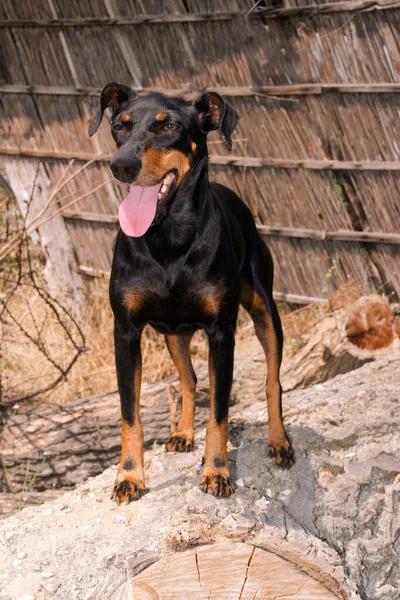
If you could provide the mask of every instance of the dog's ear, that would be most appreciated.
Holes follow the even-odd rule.
[[[232,145],[231,136],[239,121],[239,116],[235,109],[228,103],[216,92],[205,92],[193,101],[193,104],[198,113],[200,124],[200,129],[205,133],[216,129],[220,129],[220,136],[225,146],[228,150],[232,150]]]
[[[100,98],[100,107],[94,118],[92,120],[89,125],[89,135],[90,137],[94,135],[100,126],[103,116],[104,111],[107,107],[111,107],[115,108],[120,106],[124,102],[128,101],[132,97],[136,95],[134,91],[124,85],[116,83],[108,83],[103,89]]]

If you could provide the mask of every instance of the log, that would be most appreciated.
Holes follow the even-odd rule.
[[[387,94],[400,92],[400,84],[391,82],[379,83],[305,83],[286,85],[237,86],[225,87],[212,86],[212,88],[205,88],[200,90],[190,89],[186,86],[181,88],[173,89],[162,87],[149,87],[131,86],[139,94],[161,93],[171,96],[182,96],[191,101],[204,91],[213,91],[227,97],[240,97],[265,96],[272,98],[279,98],[283,96],[296,96],[319,95],[333,93]],[[76,86],[50,86],[15,84],[2,84],[0,88],[0,93],[6,94],[29,95],[72,96],[99,97],[103,88]]]
[[[26,412],[11,415],[4,428],[0,441],[2,461],[0,468],[0,492],[42,491],[47,489],[73,486],[103,471],[106,467],[118,462],[120,451],[120,408],[118,391],[107,393],[62,405],[48,403],[33,408]],[[145,447],[153,445],[155,441],[162,443],[168,441],[170,434],[170,409],[167,390],[169,386],[179,391],[179,381],[177,377],[172,377],[163,382],[154,384],[143,384],[141,399],[141,414],[145,435]],[[196,403],[196,427],[201,428],[207,422],[209,400],[207,383],[207,372],[204,368],[199,370],[199,382]]]
[[[293,159],[266,157],[230,156],[222,155],[209,155],[209,161],[210,165],[256,168],[289,169],[299,169],[323,171],[374,171],[381,172],[400,171],[400,161],[394,161],[342,160]],[[58,151],[44,148],[34,149],[11,146],[7,147],[0,146],[0,155],[24,157],[32,157],[48,159],[104,162],[109,163],[112,158],[112,154],[106,153],[63,150]]]
[[[118,393],[114,391],[90,398],[77,400],[64,405],[50,404],[37,406],[26,412],[11,415],[0,438],[0,449],[3,461],[0,470],[0,492],[42,491],[55,488],[70,487],[102,472],[106,467],[119,461],[120,445],[120,410]],[[380,323],[381,336],[369,329],[358,335],[365,335],[367,340],[383,340],[385,347],[358,347],[352,343],[362,310],[378,316],[376,304],[380,302],[380,310],[392,312],[387,303],[378,296],[370,296],[359,300],[350,308],[337,310],[323,317],[302,334],[298,348],[294,348],[289,337],[286,342],[281,377],[284,392],[308,387],[328,380],[340,374],[349,372],[378,357],[391,355],[400,351],[400,341],[395,331],[391,344],[387,345],[387,329],[390,318]],[[265,403],[265,384],[266,370],[264,354],[252,331],[239,332],[236,351],[234,381],[231,397],[230,418],[241,415],[244,408],[258,399]],[[180,392],[178,376],[153,384],[143,383],[141,398],[141,411],[146,447],[167,442],[171,433],[171,396]],[[208,367],[203,363],[197,368],[198,388],[196,403],[196,435],[207,423],[209,411]],[[395,330],[395,321],[389,325]]]
[[[400,360],[385,358],[319,386],[286,394],[284,405],[286,421],[296,451],[296,465],[288,471],[281,471],[266,454],[267,411],[261,393],[255,397],[249,368],[242,389],[243,401],[253,402],[229,427],[229,460],[237,491],[227,500],[200,491],[201,463],[205,445],[204,433],[198,432],[193,453],[168,454],[159,446],[145,452],[146,482],[149,492],[137,502],[118,506],[108,498],[117,472],[114,466],[43,506],[31,506],[0,522],[0,587],[3,600],[32,596],[35,600],[108,599],[219,600],[231,598],[246,600],[332,598],[359,600],[398,600],[399,554],[396,550],[399,527],[400,460],[398,450]]]
[[[339,593],[334,593],[329,588],[300,570],[297,565],[287,561],[273,553],[250,544],[225,542],[188,551],[160,560],[130,581],[126,582],[112,594],[111,600],[123,600],[122,592],[132,587],[133,598],[152,600],[171,597],[172,588],[176,599],[201,598],[213,600],[224,598],[270,598],[291,597],[295,600],[333,600],[346,597]],[[332,586],[337,592],[339,587],[336,581]]]
[[[324,316],[314,324],[311,321],[309,334],[286,341],[281,375],[285,391],[305,388],[331,379],[337,375],[349,372],[380,357],[400,353],[400,326],[386,300],[376,294],[360,298],[357,302]]]

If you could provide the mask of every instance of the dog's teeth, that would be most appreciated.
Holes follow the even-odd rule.
[[[163,186],[161,188],[161,192],[164,193],[166,192],[168,188],[167,187],[164,183]]]
[[[158,199],[160,200],[162,197],[162,195],[160,191],[158,194]]]

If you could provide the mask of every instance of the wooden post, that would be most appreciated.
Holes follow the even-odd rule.
[[[79,305],[83,303],[83,285],[69,234],[62,216],[59,214],[38,228],[38,233],[34,232],[31,237],[35,243],[40,242],[46,261],[44,273],[51,294],[60,297],[72,300]],[[22,215],[25,217],[29,205],[29,212],[26,223],[27,227],[33,219],[47,204],[50,194],[50,183],[43,164],[40,164],[34,194],[31,202],[32,189],[39,163],[35,160],[9,157],[5,162],[5,169],[10,186]],[[56,211],[59,206],[56,205],[49,209],[49,214]]]

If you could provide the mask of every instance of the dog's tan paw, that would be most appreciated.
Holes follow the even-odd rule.
[[[267,452],[268,456],[275,458],[276,465],[284,469],[288,469],[292,467],[295,462],[295,457],[293,448],[290,441],[286,437],[276,440],[268,440],[268,447]]]
[[[193,438],[193,434],[187,434],[180,432],[173,435],[172,436],[166,445],[166,452],[191,452],[193,449],[194,442]]]
[[[143,481],[137,481],[133,479],[130,480],[126,479],[120,482],[116,481],[113,489],[110,499],[115,501],[119,505],[124,501],[128,504],[133,501],[139,500],[147,491],[147,490]]]

